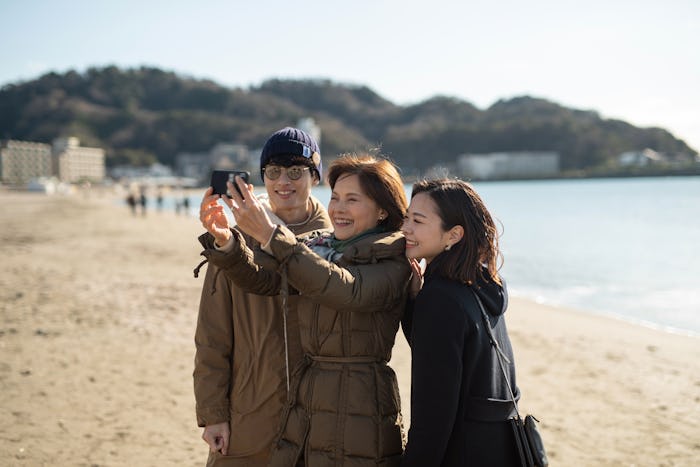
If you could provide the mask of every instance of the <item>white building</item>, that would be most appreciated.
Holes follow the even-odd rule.
[[[558,174],[560,169],[560,155],[556,152],[521,151],[523,152],[505,152],[481,154],[467,154],[459,156],[457,163],[459,171],[464,175],[471,178],[484,180],[488,179],[541,177],[554,176]]]
[[[618,156],[618,161],[619,165],[628,167],[631,166],[638,166],[642,167],[648,165],[665,161],[665,157],[660,153],[649,148],[643,149],[645,150],[631,151],[623,153]]]
[[[297,128],[301,129],[310,135],[317,143],[320,149],[321,147],[321,128],[316,123],[314,119],[310,117],[302,118],[297,122]]]
[[[0,146],[0,179],[3,183],[11,185],[24,185],[33,179],[43,177],[49,177],[53,175],[51,153],[51,146],[47,144],[14,140],[10,140],[3,142]]]
[[[72,183],[82,181],[102,182],[105,177],[105,151],[101,148],[81,147],[79,139],[74,137],[65,137],[54,140],[52,148],[54,172],[61,181]]]

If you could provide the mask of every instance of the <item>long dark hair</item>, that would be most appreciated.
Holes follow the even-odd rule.
[[[378,224],[388,231],[395,231],[400,229],[408,204],[405,193],[402,179],[395,165],[386,159],[369,154],[346,154],[331,162],[328,173],[328,181],[332,190],[341,175],[357,175],[361,186],[366,195],[374,201],[381,208],[387,212],[387,217]]]
[[[422,192],[431,197],[438,209],[438,214],[442,223],[442,229],[446,231],[457,225],[463,226],[464,232],[462,239],[448,250],[437,255],[429,264],[428,272],[467,284],[474,284],[477,279],[502,283],[498,274],[503,258],[498,245],[498,232],[494,221],[480,196],[470,184],[459,179],[445,179],[425,180],[415,183],[412,190],[412,197]]]

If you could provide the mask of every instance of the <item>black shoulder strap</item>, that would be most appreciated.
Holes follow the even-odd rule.
[[[517,403],[506,371],[504,361],[510,363],[510,361],[501,349],[494,335],[487,315],[482,302],[477,293],[472,288],[472,292],[480,308],[482,319],[492,347],[496,350],[497,358],[507,386],[509,394],[514,406],[517,418],[520,419],[520,416]]]

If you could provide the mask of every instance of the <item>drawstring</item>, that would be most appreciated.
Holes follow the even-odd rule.
[[[283,318],[284,341],[285,351],[285,358],[286,380],[287,392],[289,395],[290,387],[290,371],[289,364],[288,341],[287,314],[288,315],[287,301],[288,297],[288,283],[286,264],[286,262],[281,265],[281,276],[280,293],[282,298]]]
[[[193,271],[194,274],[194,278],[198,278],[201,267],[208,262],[208,259],[205,259],[199,263],[195,268]]]
[[[221,268],[216,268],[214,274],[213,278],[211,282],[211,289],[210,293],[211,295],[215,294],[216,290],[216,282],[218,275],[221,271]],[[193,271],[195,278],[198,278],[200,270],[204,264],[208,263],[208,259],[205,259],[197,265]]]
[[[287,264],[292,255],[289,255],[281,262],[278,268],[281,277],[280,286],[280,294],[282,299],[283,317],[284,342],[285,346],[285,359],[286,381],[288,396],[290,389],[290,371],[289,364],[288,341],[287,316],[288,316],[288,287]]]

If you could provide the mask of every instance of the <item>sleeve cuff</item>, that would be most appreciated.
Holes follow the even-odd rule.
[[[214,244],[216,250],[224,252],[229,252],[233,250],[234,243],[235,243],[234,237],[232,234],[229,239],[224,245],[220,246],[215,243]]]
[[[273,251],[271,247],[271,243],[276,231],[278,226],[276,225],[274,230],[273,231],[265,244],[261,245],[261,249],[266,253],[272,256],[273,255]]]
[[[223,422],[230,421],[229,410],[228,404],[225,406],[205,408],[197,407],[196,410],[197,422],[198,426],[203,427]]]

